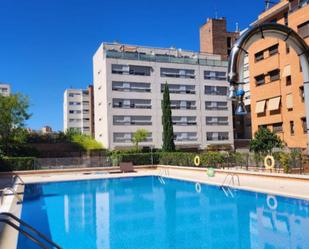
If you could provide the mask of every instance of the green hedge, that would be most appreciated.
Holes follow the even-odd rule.
[[[158,164],[159,162],[160,154],[157,152],[153,152],[155,153],[117,153],[112,155],[112,161],[114,166],[120,165],[118,164],[121,162],[131,162],[135,165],[145,165]]]
[[[227,166],[227,163],[232,164],[238,164],[242,163],[244,159],[241,154],[237,153],[208,152],[197,154],[198,153],[180,152],[162,152],[144,153],[140,153],[120,152],[118,151],[114,153],[113,152],[112,157],[113,165],[119,165],[120,162],[131,162],[135,165],[142,165],[157,164],[166,165],[189,166],[194,166],[194,159],[196,155],[199,155],[201,160],[201,166],[208,167],[220,167]]]
[[[2,157],[4,158],[0,158],[0,171],[3,172],[9,171],[26,170],[33,170],[37,169],[36,158],[34,157]]]
[[[193,153],[173,152],[161,152],[160,155],[159,164],[164,165],[168,165],[187,166],[194,166],[194,157],[197,155]]]

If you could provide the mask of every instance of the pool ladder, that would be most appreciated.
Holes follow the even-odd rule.
[[[20,185],[25,185],[25,183],[19,175],[15,174],[13,174],[14,178],[13,177],[14,181],[16,178],[19,179],[20,183]]]
[[[158,176],[158,178],[160,182],[160,183],[164,185],[165,183],[163,176],[164,177],[168,177],[169,175],[169,170],[167,169],[163,169],[161,170],[160,171],[160,172]]]
[[[6,212],[2,212],[1,214],[0,212],[0,222],[8,225],[16,230],[20,233],[21,233],[29,239],[39,246],[44,249],[49,249],[53,248],[60,249],[64,249],[58,245],[54,242],[52,241],[43,234],[25,222],[18,218],[14,215],[10,213]],[[16,224],[12,221],[14,221],[19,224]],[[28,231],[25,229],[24,228],[28,228]]]
[[[3,204],[3,200],[4,198],[5,192],[9,191],[14,194],[14,195],[18,200],[20,203],[22,200],[21,198],[15,189],[11,187],[7,187],[3,189],[2,190],[1,196],[1,200],[0,204],[2,205]]]
[[[238,174],[232,173],[229,174],[227,174],[222,183],[221,186],[220,186],[224,193],[227,197],[231,197],[234,198],[234,194],[230,188],[235,186],[235,182],[238,186],[240,186],[240,182]]]

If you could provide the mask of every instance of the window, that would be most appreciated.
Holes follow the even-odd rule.
[[[307,133],[307,125],[306,118],[304,117],[302,118],[301,119],[303,131],[305,133]]]
[[[295,134],[295,128],[294,121],[290,121],[290,134],[293,135]]]
[[[279,80],[280,78],[280,70],[278,69],[274,70],[269,72],[270,79],[271,83],[273,81]]]
[[[174,138],[176,142],[180,142],[193,141],[197,141],[197,133],[195,132],[175,132],[174,134]]]
[[[304,87],[302,86],[299,87],[299,91],[300,97],[302,102],[304,102]]]
[[[150,76],[151,72],[151,67],[145,66],[130,65],[112,64],[112,73],[115,74],[124,74],[135,75],[146,76]]]
[[[188,69],[184,69],[166,68],[162,68],[161,67],[160,72],[161,77],[165,77],[180,78],[185,78],[194,79],[195,77],[195,70]]]
[[[299,7],[302,7],[308,4],[309,2],[308,0],[299,0]]]
[[[231,48],[232,46],[232,41],[231,37],[227,37],[227,48]]]
[[[284,15],[284,25],[287,26],[288,26],[288,12],[285,12]]]
[[[171,109],[192,109],[190,110],[196,109],[196,102],[194,101],[178,100],[172,100],[171,103]]]
[[[289,54],[290,52],[290,47],[286,42],[286,54]]]
[[[282,125],[282,121],[281,123],[277,123],[273,124],[273,132],[278,133],[283,131]]]
[[[286,86],[288,86],[292,84],[291,77],[291,75],[290,75],[286,77]]]
[[[206,125],[224,125],[222,126],[228,125],[228,117],[218,117],[214,116],[216,117],[206,117]]]
[[[132,75],[149,76],[150,76],[151,72],[151,67],[143,66],[136,66],[130,65],[129,70],[129,74]]]
[[[116,64],[112,64],[112,74],[129,74],[129,66],[127,65]]]
[[[81,105],[81,103],[79,102],[69,102],[69,105]]]
[[[141,99],[113,99],[113,107],[116,108],[137,109],[151,109],[151,100]]]
[[[204,79],[211,80],[221,80],[225,81],[226,79],[226,72],[218,71],[204,71]]]
[[[227,87],[217,86],[205,86],[205,94],[208,95],[213,95],[226,96],[228,92],[228,88]]]
[[[132,139],[133,133],[125,132],[115,132],[117,133],[113,133],[113,141],[116,143],[132,143]],[[151,142],[152,140],[152,133],[148,133],[148,136],[145,141],[142,142]]]
[[[220,102],[212,101],[206,101],[205,104],[205,109],[208,110],[228,110],[228,104],[227,102],[219,101]]]
[[[303,38],[303,39],[309,37],[309,21],[306,21],[306,22],[300,25],[297,26],[299,35]]]
[[[195,86],[193,85],[188,85],[168,84],[169,90],[170,93],[179,94],[195,94]],[[165,84],[161,84],[161,92],[165,91],[164,90]]]
[[[113,124],[116,125],[152,125],[151,118],[151,116],[113,116]]]
[[[264,84],[265,82],[265,75],[264,74],[260,74],[262,75],[255,76],[256,85],[258,86]]]
[[[112,90],[114,91],[131,92],[151,92],[151,88],[150,83],[146,83],[128,82],[121,82],[113,81],[112,84]]]
[[[229,140],[229,133],[227,132],[208,132],[206,133],[207,141],[218,141]]]
[[[278,44],[277,44],[273,46],[272,46],[268,49],[269,51],[269,56],[270,56],[274,55],[278,53]]]
[[[264,59],[264,51],[262,51],[255,54],[255,62],[256,62],[260,61]]]
[[[173,116],[172,119],[173,125],[186,126],[188,125],[192,126],[197,124],[196,121],[196,117],[192,116]]]

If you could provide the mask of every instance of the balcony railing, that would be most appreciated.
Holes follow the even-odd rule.
[[[228,63],[227,61],[216,60],[208,59],[190,58],[184,57],[176,57],[169,55],[154,55],[138,53],[121,52],[119,51],[106,50],[105,52],[106,58],[114,58],[118,59],[137,60],[145,61],[162,62],[170,63],[191,64],[196,64],[208,66],[227,67]]]

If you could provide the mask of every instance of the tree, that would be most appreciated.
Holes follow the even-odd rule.
[[[261,127],[255,134],[255,136],[253,140],[251,140],[250,145],[250,150],[254,151],[255,153],[262,154],[271,154],[273,149],[276,148],[281,148],[283,147],[283,143],[281,139],[273,132],[266,128]]]
[[[163,96],[162,109],[162,113],[163,133],[163,148],[162,146],[163,151],[172,152],[170,151],[175,151],[174,136],[172,120],[172,114],[170,104],[171,104],[169,90],[167,82],[166,81],[164,88]]]
[[[72,134],[72,136],[70,138],[70,142],[75,144],[77,145],[84,150],[89,151],[94,150],[98,150],[103,149],[103,148],[102,144],[97,141],[90,136],[89,135],[81,134],[75,133],[77,134]]]
[[[77,128],[69,128],[65,131],[65,135],[69,141],[71,140],[73,136],[77,135],[81,135],[82,134],[80,130]]]
[[[137,151],[139,147],[138,148],[139,143],[146,140],[148,136],[149,132],[145,129],[139,129],[133,134],[132,141],[136,148]]]
[[[0,154],[6,155],[10,155],[14,154],[14,151],[19,147],[24,145],[26,138],[27,131],[25,129],[25,121],[29,119],[31,115],[28,112],[29,104],[28,97],[21,94],[13,94],[9,96],[0,96]]]

